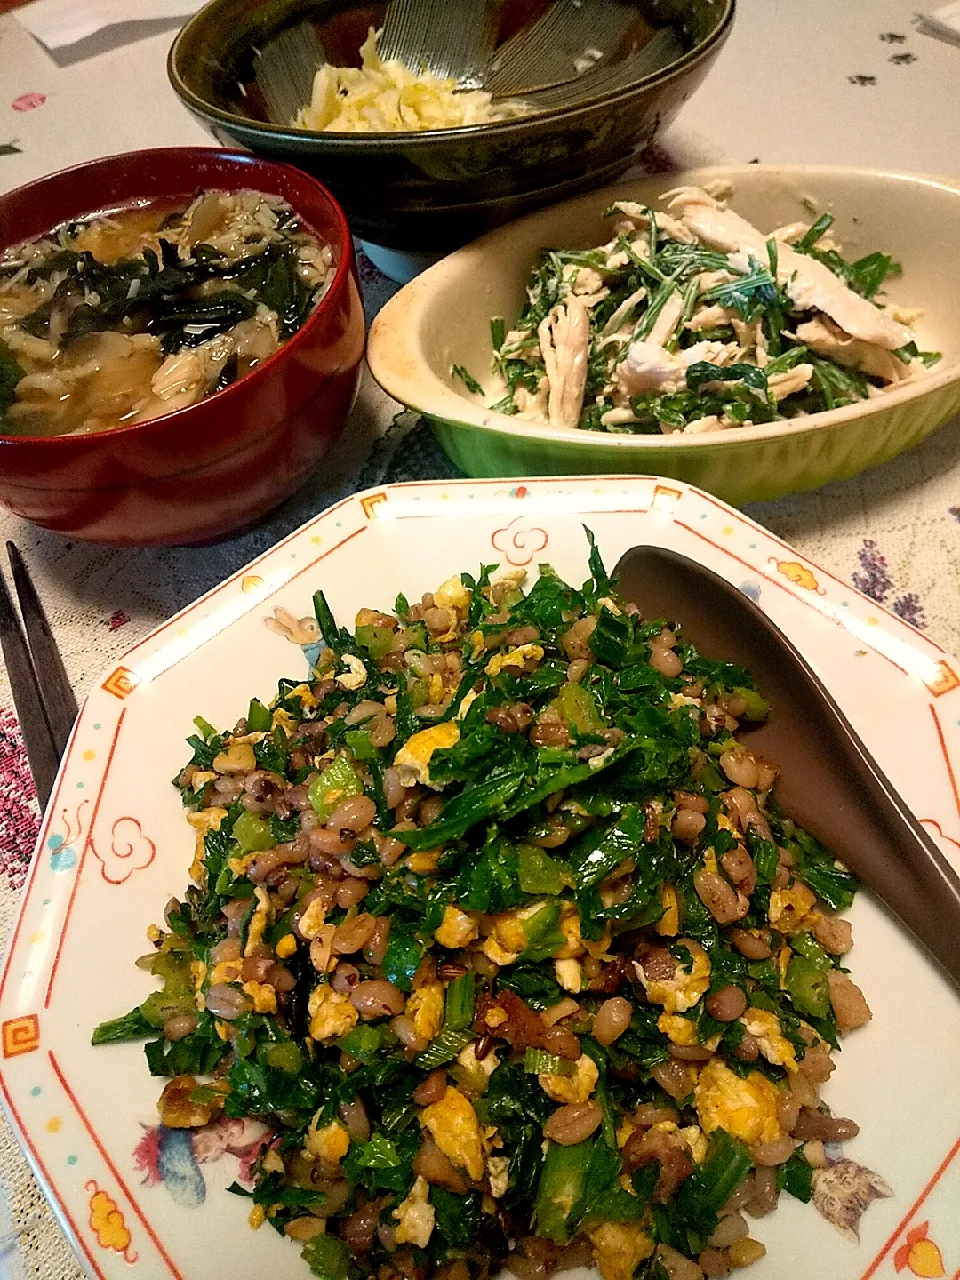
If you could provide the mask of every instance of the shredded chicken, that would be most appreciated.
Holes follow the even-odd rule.
[[[673,335],[684,309],[683,299],[679,293],[674,293],[667,299],[655,321],[648,335],[648,341],[654,345],[664,346]]]
[[[788,370],[770,375],[768,382],[768,389],[775,400],[779,401],[801,390],[809,383],[813,373],[813,366],[808,363],[801,363]]]
[[[888,316],[871,302],[852,291],[824,265],[808,255],[798,253],[788,245],[782,244],[778,255],[777,280],[786,287],[790,299],[801,310],[820,310],[832,317],[847,334],[891,350],[903,347],[911,340],[911,332]],[[746,252],[762,262],[766,262],[766,236],[739,215],[726,208],[700,188],[685,187],[666,194],[672,209],[681,209],[681,218],[698,240],[727,253]]]
[[[589,323],[587,311],[577,296],[571,293],[565,303],[558,306],[539,326],[540,346],[549,379],[548,414],[550,425],[560,427],[576,427],[579,421],[588,369]]]
[[[893,352],[882,347],[850,336],[827,317],[823,316],[799,325],[796,330],[796,338],[818,354],[825,356],[841,366],[858,370],[864,374],[877,377],[888,383],[896,383],[912,376],[913,367],[899,360]]]
[[[648,341],[637,341],[631,345],[623,362],[617,367],[616,378],[619,386],[629,394],[638,394],[644,392],[677,392],[685,383],[685,366],[681,360],[658,344]]]

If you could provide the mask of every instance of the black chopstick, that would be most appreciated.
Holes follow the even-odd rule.
[[[15,546],[8,541],[7,548],[24,625],[20,621],[4,580],[0,574],[0,644],[10,681],[13,698],[39,803],[43,808],[48,801],[67,739],[77,712],[76,703],[47,621],[26,567]]]
[[[31,656],[37,677],[47,721],[58,757],[62,756],[78,712],[77,704],[47,619],[26,566],[18,549],[12,542],[8,541],[6,546]]]

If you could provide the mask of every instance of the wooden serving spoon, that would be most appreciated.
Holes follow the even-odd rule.
[[[772,709],[767,722],[740,735],[747,744],[781,768],[774,794],[782,809],[856,873],[926,948],[956,985],[960,986],[960,878],[887,779],[846,717],[796,648],[764,613],[729,582],[679,553],[653,546],[638,546],[625,553],[614,572],[620,594],[640,607],[645,617],[681,623],[684,635],[708,658],[736,663],[749,670]]]

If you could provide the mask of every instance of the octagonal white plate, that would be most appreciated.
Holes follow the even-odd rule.
[[[196,1138],[155,1127],[159,1082],[148,1076],[140,1046],[90,1047],[91,1028],[141,1001],[154,984],[131,963],[146,949],[145,930],[185,883],[194,843],[170,780],[184,760],[193,715],[230,725],[245,711],[250,696],[270,697],[280,676],[304,674],[304,656],[262,622],[279,606],[297,617],[311,614],[311,593],[321,586],[345,623],[360,605],[390,607],[398,589],[415,598],[454,572],[494,561],[531,567],[544,559],[577,584],[586,577],[585,522],[594,531],[609,567],[633,544],[653,541],[698,559],[747,591],[796,642],[875,754],[881,766],[956,865],[960,865],[960,665],[926,638],[815,566],[735,511],[696,489],[649,477],[526,481],[471,481],[397,486],[352,497],[314,520],[138,644],[97,685],[81,711],[41,832],[38,849],[0,980],[0,1078],[4,1106],[89,1276],[115,1280],[135,1268],[145,1280],[258,1280],[266,1274],[308,1275],[295,1246],[270,1230],[247,1227],[248,1203],[226,1193],[254,1136],[237,1121]],[[853,909],[856,945],[849,962],[874,1011],[872,1023],[848,1039],[826,1096],[836,1113],[857,1118],[862,1132],[845,1153],[886,1178],[894,1194],[873,1204],[862,1219],[860,1244],[845,1238],[810,1207],[784,1197],[778,1212],[755,1226],[769,1253],[749,1274],[757,1280],[859,1280],[960,1275],[960,1008],[956,993],[866,892]]]

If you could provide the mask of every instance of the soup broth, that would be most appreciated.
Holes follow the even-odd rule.
[[[0,252],[0,435],[45,436],[99,432],[151,419],[188,406],[224,388],[270,356],[301,327],[323,296],[334,271],[332,249],[305,230],[285,201],[252,191],[233,193],[203,191],[187,204],[130,208],[65,225],[46,236]]]

